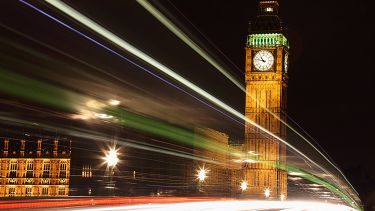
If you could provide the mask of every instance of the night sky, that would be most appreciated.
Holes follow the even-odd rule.
[[[291,44],[291,61],[289,74],[288,103],[288,113],[303,129],[307,131],[344,171],[365,200],[370,197],[375,186],[375,171],[373,167],[375,151],[373,142],[375,95],[374,51],[372,6],[369,0],[359,1],[318,1],[284,0],[280,2],[280,15],[287,29],[287,36]],[[51,21],[22,4],[15,1],[2,6],[1,23],[70,54],[95,66],[106,70],[133,83],[125,86],[95,72],[95,76],[104,80],[99,86],[94,79],[88,81],[80,87],[74,87],[79,91],[100,97],[110,94],[132,100],[127,102],[130,109],[153,116],[171,114],[169,122],[179,122],[184,126],[191,124],[204,124],[220,129],[226,128],[228,133],[235,137],[242,137],[241,125],[227,127],[230,121],[212,111],[203,105],[146,74],[135,71],[136,68],[93,45],[83,38]],[[244,94],[181,42],[136,3],[131,1],[102,1],[83,0],[65,2],[102,24],[108,27],[114,32],[169,66],[178,70],[180,74],[188,78],[238,110],[244,112]],[[182,23],[213,55],[221,60],[240,80],[244,80],[245,42],[249,21],[257,15],[257,0],[222,1],[208,0],[166,0],[152,3],[169,11],[176,21]],[[80,82],[75,80],[79,74],[74,72],[74,68],[80,65],[64,56],[63,61],[72,64],[71,67],[54,65],[56,75],[62,74],[66,78],[62,81],[56,77],[54,82],[64,86]],[[23,38],[18,38],[2,27],[2,37],[16,42],[29,43]],[[48,50],[30,44],[29,47],[45,53],[53,58],[58,57]],[[31,75],[37,75],[33,70],[25,70],[22,66],[15,66],[19,71]],[[35,4],[52,13],[55,11],[40,3]],[[57,14],[57,16],[70,23],[75,22]],[[7,66],[7,59],[2,63]],[[120,90],[114,93],[111,89]]]

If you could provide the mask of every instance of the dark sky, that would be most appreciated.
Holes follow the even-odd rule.
[[[280,0],[280,14],[287,28],[288,37],[291,44],[291,62],[289,74],[290,78],[288,93],[288,114],[318,142],[340,167],[344,169],[358,189],[367,194],[375,177],[375,171],[372,167],[375,160],[375,150],[372,146],[374,126],[373,120],[375,116],[373,110],[375,103],[373,90],[375,90],[374,53],[372,6],[369,0],[355,1],[341,1],[337,0],[323,1]],[[240,111],[244,111],[244,95],[207,64],[180,42],[136,3],[131,1],[100,1],[82,0],[66,2],[100,23],[107,26],[133,44],[147,51],[161,61],[181,71],[180,73],[201,86]],[[258,0],[219,1],[215,0],[165,0],[158,3],[163,6],[185,26],[222,60],[226,63],[234,75],[243,80],[243,75],[221,54],[212,46],[214,45],[238,67],[243,71],[244,63],[244,47],[249,21],[256,16]],[[156,95],[173,96],[174,101],[168,100],[170,107],[155,106],[162,111],[178,107],[180,112],[186,111],[187,115],[204,109],[194,101],[186,99],[155,82],[151,77],[131,72],[134,68],[99,49],[75,34],[40,15],[16,1],[4,6],[10,7],[1,14],[2,23],[81,59],[87,61],[91,61],[93,65],[106,69],[123,78],[127,69],[126,76],[132,79],[136,87],[146,84],[150,87],[147,91],[158,90]],[[224,121],[221,117],[206,117],[207,122]],[[44,5],[37,4],[46,10],[54,11]],[[190,102],[194,109],[183,107]],[[74,21],[62,18],[70,23]],[[187,119],[183,114],[181,118]]]

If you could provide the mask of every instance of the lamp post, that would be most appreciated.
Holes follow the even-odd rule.
[[[116,166],[119,160],[117,155],[118,155],[117,151],[114,147],[107,152],[105,159],[106,164],[107,162],[107,168],[109,171],[109,179],[110,179],[109,183],[110,187],[108,188],[112,189],[111,194],[111,196],[114,192],[115,185],[113,181],[114,169]]]
[[[270,196],[271,192],[272,191],[268,188],[266,188],[264,192],[264,195],[267,200]]]
[[[242,181],[240,187],[243,192],[247,190],[247,184],[248,186],[247,181],[243,180],[245,181]]]
[[[204,182],[207,177],[207,172],[208,174],[207,168],[206,170],[203,166],[201,169],[200,167],[197,171],[197,175],[196,175],[199,182],[199,184],[198,188],[199,192],[203,193],[204,192],[203,185]]]

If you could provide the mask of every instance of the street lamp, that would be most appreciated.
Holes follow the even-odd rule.
[[[203,186],[204,182],[207,177],[208,170],[204,168],[204,166],[201,168],[200,166],[199,168],[196,175],[198,180],[199,180],[198,188],[199,192],[203,193],[204,191]]]
[[[268,188],[266,188],[264,192],[265,198],[269,198],[271,193],[271,190]]]
[[[242,182],[240,186],[242,191],[246,191],[247,187],[247,185],[248,185],[246,181],[245,180],[243,181]]]
[[[207,174],[207,170],[203,168],[201,168],[198,170],[197,177],[200,182],[204,182],[205,178],[206,180]]]
[[[117,155],[118,155],[117,151],[114,147],[107,152],[107,153],[105,158],[104,158],[108,168],[109,172],[109,187],[111,195],[114,194],[115,183],[113,181],[114,169],[117,164],[119,160]]]
[[[116,152],[118,151],[113,148],[114,149],[110,149],[105,158],[105,160],[108,166],[113,168],[114,167],[116,166],[119,160],[117,155],[118,153]]]

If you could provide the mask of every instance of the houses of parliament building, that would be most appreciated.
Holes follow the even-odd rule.
[[[69,192],[70,163],[71,149],[71,140],[45,139],[14,139],[2,137],[0,139],[0,197],[12,197],[35,196],[67,196]]]

